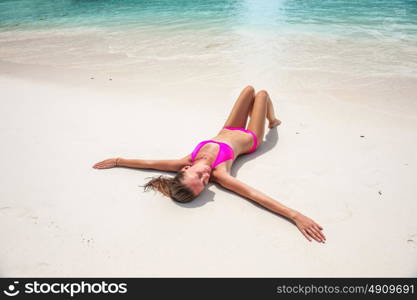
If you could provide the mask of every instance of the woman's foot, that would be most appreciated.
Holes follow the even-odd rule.
[[[268,126],[270,129],[277,126],[281,124],[281,121],[279,119],[275,119],[271,121],[270,121]]]

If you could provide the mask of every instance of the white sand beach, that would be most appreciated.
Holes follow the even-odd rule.
[[[0,248],[0,277],[86,276],[183,277],[417,277],[417,271],[417,79],[411,76],[359,77],[343,82],[327,73],[301,72],[273,80],[263,82],[261,77],[243,76],[232,82],[215,79],[170,84],[166,80],[145,83],[137,79],[141,70],[127,70],[125,75],[37,63],[17,62],[11,59],[0,62],[0,131],[2,164],[0,198],[0,234],[3,242]],[[240,90],[249,83],[270,93],[282,125],[267,132],[265,142],[254,154],[241,156],[234,165],[233,175],[274,198],[310,217],[323,226],[327,239],[325,245],[307,241],[293,224],[239,196],[213,184],[194,202],[182,206],[154,192],[144,193],[141,187],[149,176],[170,173],[122,168],[96,170],[91,167],[96,161],[115,156],[150,159],[179,158],[188,154],[199,141],[212,137],[223,124]],[[173,72],[162,74],[163,78],[176,77]],[[130,71],[136,76],[134,81],[129,75]]]

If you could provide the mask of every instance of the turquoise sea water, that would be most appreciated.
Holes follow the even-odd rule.
[[[415,38],[417,34],[417,0],[249,0],[245,1],[233,0],[181,0],[177,1],[165,0],[60,0],[53,1],[44,0],[0,0],[0,25],[1,31],[16,27],[23,29],[28,28],[98,26],[106,27],[117,26],[132,26],[143,27],[155,25],[162,26],[172,29],[195,29],[214,26],[228,30],[238,27],[249,27],[253,29],[271,29],[275,30],[286,29],[319,31],[349,34],[362,34],[366,35],[385,34],[401,35],[402,38]]]
[[[177,0],[54,0],[0,0],[0,59],[18,63],[33,63],[77,68],[100,69],[131,73],[140,69],[149,79],[160,74],[177,74],[178,80],[229,79],[240,77],[247,81],[257,78],[261,83],[287,79],[286,71],[319,71],[327,74],[342,73],[359,80],[371,76],[393,74],[417,77],[417,0]]]

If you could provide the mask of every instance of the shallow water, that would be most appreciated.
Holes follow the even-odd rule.
[[[225,31],[239,27],[244,28],[281,30],[282,29],[335,32],[349,34],[388,34],[415,35],[417,26],[417,1],[413,0],[296,0],[248,0],[244,1],[232,0],[184,0],[176,1],[164,0],[154,1],[132,0],[128,1],[118,0],[62,0],[58,1],[40,0],[1,0],[0,5],[0,23],[3,30],[13,27],[27,28],[74,27],[82,26],[117,27],[141,27],[146,30],[150,26],[158,26],[173,30],[178,29],[202,29],[210,27]]]
[[[163,80],[172,83],[194,83],[208,80],[212,85],[233,81],[259,83],[266,87],[281,84],[296,76],[299,87],[319,88],[325,86],[336,76],[340,76],[340,81],[361,84],[363,79],[368,80],[377,76],[398,76],[417,78],[417,0],[393,0],[389,1],[369,0],[262,0],[239,1],[235,0],[129,1],[111,0],[1,0],[0,5],[0,60],[108,72],[114,74],[128,74],[132,78],[156,82]]]

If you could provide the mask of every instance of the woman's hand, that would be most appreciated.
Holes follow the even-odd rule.
[[[324,243],[326,239],[323,233],[321,232],[323,229],[320,225],[316,223],[311,219],[298,212],[297,212],[293,218],[292,219],[295,223],[298,228],[305,237],[310,241],[314,239],[318,242],[322,242]]]
[[[93,165],[93,168],[99,169],[103,169],[112,168],[118,166],[118,164],[119,158],[110,158],[97,163]]]

